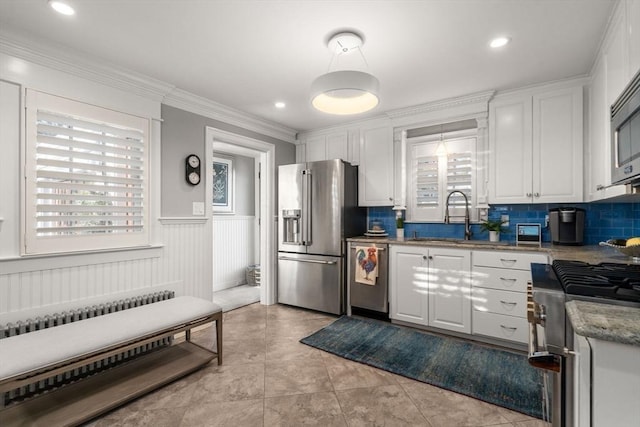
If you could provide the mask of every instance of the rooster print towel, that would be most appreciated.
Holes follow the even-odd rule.
[[[356,282],[372,286],[376,284],[376,280],[378,273],[378,249],[375,247],[356,247],[355,260],[355,278]]]

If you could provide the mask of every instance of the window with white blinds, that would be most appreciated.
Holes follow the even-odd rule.
[[[418,206],[437,206],[440,198],[439,173],[439,159],[437,155],[417,157],[415,162],[416,174],[416,185],[415,192],[416,202]]]
[[[409,162],[411,166],[409,183],[407,221],[443,222],[447,196],[453,191],[460,191],[466,195],[470,203],[471,208],[475,207],[475,137],[456,138],[437,140],[433,138],[416,138],[409,142]],[[465,200],[463,196],[458,193],[454,193],[449,200],[450,212],[453,223],[457,215],[464,216]],[[476,216],[475,209],[471,209],[472,219]]]
[[[147,245],[148,241],[148,146],[149,120],[142,118],[30,90],[27,93],[27,131],[25,253],[68,252],[82,250],[94,250]]]

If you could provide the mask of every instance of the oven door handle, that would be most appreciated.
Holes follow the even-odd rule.
[[[528,361],[530,365],[540,369],[548,370],[556,372],[560,372],[561,364],[561,357],[558,355],[552,354],[545,350],[544,351],[540,351],[538,344],[537,324],[533,323],[529,323],[529,344]]]

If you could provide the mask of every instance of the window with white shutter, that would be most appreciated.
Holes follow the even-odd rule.
[[[135,116],[35,91],[27,90],[26,134],[25,253],[29,254],[109,249],[148,245],[149,241],[148,224],[148,160],[149,120]]]
[[[418,222],[442,222],[444,218],[446,198],[453,191],[460,191],[466,195],[470,204],[472,220],[478,217],[475,208],[475,149],[476,137],[450,136],[439,140],[438,136],[412,138],[408,140],[408,150],[410,169],[408,196],[408,203],[407,220]],[[465,209],[465,198],[458,193],[453,193],[449,201],[451,221],[456,222],[458,216],[463,217]]]

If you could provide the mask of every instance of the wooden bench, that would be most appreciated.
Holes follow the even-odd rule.
[[[186,341],[165,347],[112,368],[60,388],[9,406],[0,411],[0,425],[4,427],[13,426],[27,426],[78,425],[206,365],[215,358],[222,364],[222,310],[216,304],[199,298],[183,296],[54,327],[0,339],[0,393],[40,381],[146,344],[184,332]],[[201,347],[191,341],[191,329],[215,321],[217,352]]]

